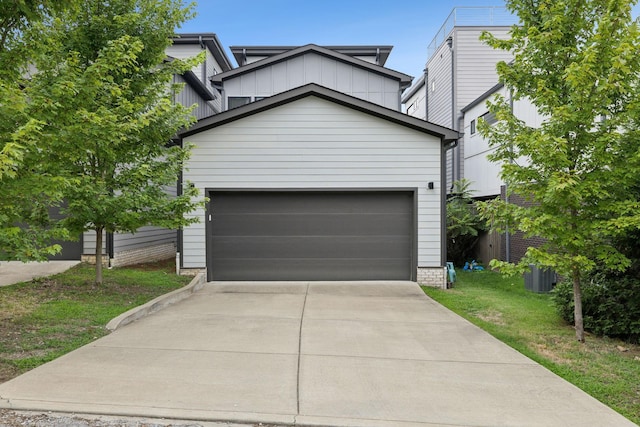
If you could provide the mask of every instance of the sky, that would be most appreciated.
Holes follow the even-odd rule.
[[[466,7],[505,6],[502,0],[393,0],[198,0],[195,10],[197,16],[183,25],[177,32],[216,33],[232,63],[237,66],[228,46],[247,45],[276,45],[297,46],[312,43],[319,45],[392,45],[393,49],[385,66],[400,72],[416,77],[422,74],[427,58],[427,47],[448,17],[454,7]]]

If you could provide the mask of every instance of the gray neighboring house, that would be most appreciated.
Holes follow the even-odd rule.
[[[174,83],[184,83],[185,87],[174,101],[188,106],[197,104],[194,115],[199,119],[221,112],[221,93],[210,83],[210,78],[219,73],[230,71],[232,66],[217,36],[211,32],[201,34],[178,34],[173,40],[173,45],[167,48],[167,58],[190,58],[205,50],[205,61],[194,69],[183,74],[174,76]],[[177,231],[150,226],[140,228],[136,233],[105,233],[103,250],[106,255],[110,266],[120,266],[175,257],[177,246]],[[52,259],[95,261],[95,232],[91,231],[83,234],[78,242],[59,242],[63,247],[62,252]],[[166,188],[169,193],[176,194],[178,187]]]
[[[181,269],[207,269],[208,280],[411,280],[438,286],[445,286],[444,162],[446,146],[457,141],[458,132],[401,113],[401,95],[413,78],[383,66],[391,48],[387,46],[318,46],[312,44],[298,47],[258,46],[231,47],[241,67],[211,76],[211,81],[222,97],[222,113],[203,119],[180,135],[183,141],[196,145],[182,177],[210,199],[206,208],[193,213],[201,222],[185,228],[180,234]]]
[[[498,83],[498,76],[495,68],[498,61],[511,61],[511,55],[503,51],[495,50],[481,42],[479,38],[483,31],[489,31],[497,37],[506,37],[512,25],[517,23],[517,18],[513,16],[503,7],[458,7],[453,9],[428,47],[428,55],[424,73],[403,96],[403,101],[407,114],[462,132],[464,116],[462,109],[483,95]],[[464,162],[465,140],[463,136],[456,147],[447,153],[447,185],[449,189],[453,181],[464,177]]]

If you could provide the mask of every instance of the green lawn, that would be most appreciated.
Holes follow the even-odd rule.
[[[467,272],[461,271],[453,289],[445,290],[423,287],[426,294],[517,350],[566,379],[636,423],[640,423],[640,346],[627,344],[621,341],[587,335],[587,341],[584,345],[576,341],[574,329],[560,318],[556,312],[550,295],[533,293],[525,290],[522,277],[507,278],[493,272]]]
[[[93,283],[95,276],[93,266],[81,264],[64,273],[47,278],[0,288],[0,383],[69,352],[107,334],[105,327],[109,320],[130,309],[161,295],[188,284],[191,278],[174,275],[173,261],[104,270],[104,284],[98,287]]]

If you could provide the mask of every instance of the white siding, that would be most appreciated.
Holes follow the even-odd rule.
[[[225,96],[235,96],[266,97],[308,84],[313,83],[399,111],[399,81],[394,80],[349,64],[311,52],[297,57],[246,73],[224,81]]]
[[[452,54],[446,43],[438,49],[429,62],[427,66],[428,72],[427,92],[428,102],[428,115],[427,120],[433,123],[448,127],[453,129],[452,116],[452,77],[451,64],[452,58]]]
[[[453,40],[453,53],[445,40],[438,48],[427,64],[428,76],[428,121],[458,130],[461,125],[458,121],[461,114],[460,110],[486,92],[498,83],[498,76],[496,70],[496,64],[500,61],[510,61],[512,57],[510,53],[493,49],[479,40],[480,35],[486,30],[501,38],[507,38],[509,27],[471,27],[459,26],[453,28],[449,35]],[[465,145],[462,140],[459,145],[448,153],[446,162],[447,178],[448,186],[454,180],[465,176],[464,168],[467,163],[459,160],[465,157]]]
[[[422,85],[415,93],[404,102],[406,109],[406,114],[426,121],[426,86]]]
[[[477,125],[478,119],[488,111],[485,101],[466,111],[464,118],[464,177],[471,181],[471,188],[474,197],[483,197],[499,195],[501,187],[504,183],[500,176],[501,164],[489,161],[487,156],[495,151],[479,133],[471,134],[471,121],[475,120]],[[524,121],[528,126],[539,127],[542,121],[542,117],[528,99],[514,101],[513,108],[514,115]],[[510,95],[504,87],[497,91],[508,100]],[[526,162],[526,159],[522,159],[518,162]]]
[[[476,27],[457,27],[454,34],[456,53],[456,103],[458,111],[475,100],[498,83],[498,76],[496,70],[496,64],[501,61],[509,62],[513,57],[510,53],[500,50],[496,50],[488,46],[479,40],[482,31],[488,30],[498,38],[507,38],[508,29],[501,27],[496,28]]]
[[[440,267],[441,216],[440,211],[440,162],[441,144],[438,138],[314,97],[308,97],[187,137],[186,141],[196,145],[183,178],[195,184],[203,196],[206,188],[258,188],[262,189],[321,188],[333,189],[348,188],[418,188],[418,267]],[[200,210],[194,214],[202,222],[184,229],[183,255],[185,268],[200,268],[206,266],[204,210]],[[435,190],[426,190],[427,182],[435,182]]]

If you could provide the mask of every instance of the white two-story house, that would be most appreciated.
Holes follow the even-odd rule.
[[[182,177],[209,199],[205,209],[192,213],[201,221],[182,230],[180,238],[182,269],[207,269],[208,280],[412,280],[440,286],[445,286],[444,148],[458,140],[458,132],[401,113],[401,94],[413,81],[409,75],[383,67],[391,46],[308,46],[237,46],[231,48],[239,67],[211,76],[211,84],[220,93],[223,112],[203,119],[179,136],[196,147]]]

